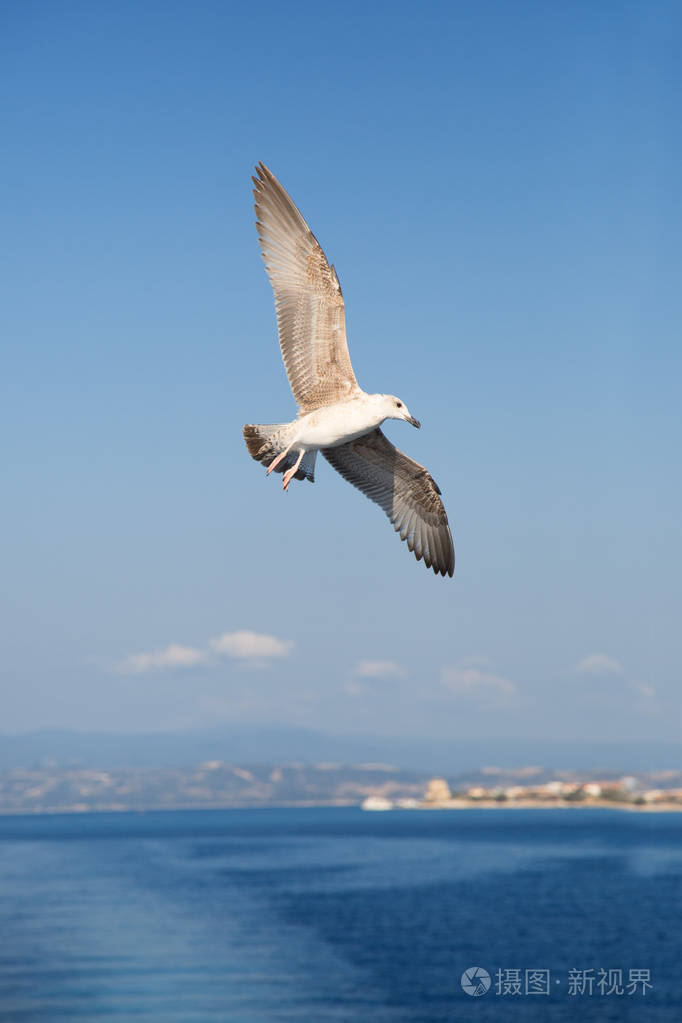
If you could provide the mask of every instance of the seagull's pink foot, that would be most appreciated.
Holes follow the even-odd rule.
[[[297,472],[303,458],[304,452],[301,451],[295,465],[284,473],[283,480],[283,490],[287,491],[291,481]]]
[[[290,445],[276,457],[267,469],[266,476],[268,476],[285,457],[288,453],[292,445]]]

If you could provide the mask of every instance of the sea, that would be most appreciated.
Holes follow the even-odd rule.
[[[589,809],[489,809],[365,812],[357,808],[274,808],[237,810],[18,816],[0,817],[0,1020],[4,1023],[75,1021],[274,1023],[449,1023],[456,1021],[615,1021],[679,1023],[682,1019],[682,814]]]

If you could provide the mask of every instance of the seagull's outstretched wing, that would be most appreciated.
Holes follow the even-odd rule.
[[[406,540],[410,550],[437,574],[453,576],[455,563],[454,546],[439,488],[426,469],[395,448],[379,428],[345,445],[323,449],[324,456],[342,476],[383,508],[402,540]]]
[[[353,372],[346,340],[344,303],[339,282],[333,266],[329,265],[320,245],[286,191],[263,163],[256,168],[258,177],[253,178],[258,234],[263,257],[274,292],[281,352],[292,391],[301,411],[305,412],[352,397],[359,389]]]

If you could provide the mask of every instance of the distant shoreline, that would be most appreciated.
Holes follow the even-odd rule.
[[[580,809],[612,809],[636,812],[682,812],[682,804],[673,802],[649,803],[636,804],[624,801],[611,801],[603,800],[581,801],[499,800],[482,800],[454,800],[439,802],[420,803],[415,809],[431,810],[490,809],[565,809],[569,810]]]
[[[128,806],[96,807],[70,806],[41,809],[20,809],[0,808],[0,818],[33,818],[53,816],[89,816],[99,814],[138,814],[189,812],[217,812],[244,810],[362,808],[356,800],[338,800],[334,801],[302,801],[221,805],[204,805],[152,806],[140,807]],[[450,810],[527,810],[531,809],[548,810],[586,810],[605,809],[629,812],[662,813],[682,812],[682,804],[673,803],[645,804],[635,804],[617,801],[598,801],[582,802],[515,800],[504,801],[492,800],[453,800],[446,802],[426,802],[407,807],[396,805],[380,810],[363,810],[364,813],[389,812],[407,813],[415,811]]]

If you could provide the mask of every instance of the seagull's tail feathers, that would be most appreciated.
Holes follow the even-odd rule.
[[[286,423],[282,424],[248,424],[243,427],[243,434],[249,454],[257,461],[261,462],[267,467],[287,448],[291,440],[291,428],[293,424]],[[317,451],[309,451],[304,456],[300,466],[294,478],[298,480],[307,479],[314,483],[314,470]],[[277,465],[273,471],[281,473],[292,467],[298,459],[298,451],[292,449]]]
[[[286,424],[257,425],[248,424],[243,427],[243,434],[249,454],[257,461],[264,461],[267,466],[277,454],[279,449],[283,450],[286,445],[277,443],[277,435],[282,432]]]

